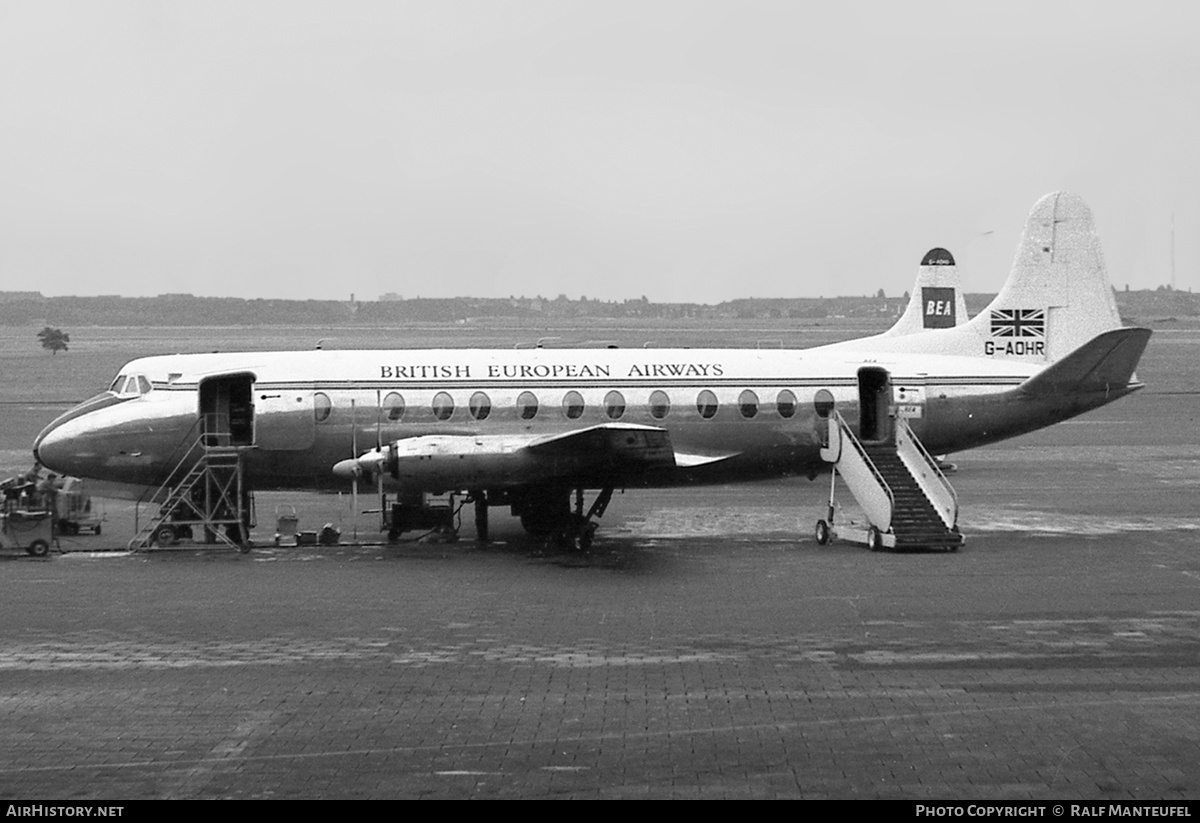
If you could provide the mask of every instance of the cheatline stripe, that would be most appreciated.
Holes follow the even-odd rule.
[[[758,380],[751,378],[726,378],[722,379],[666,382],[653,380],[557,381],[523,380],[499,381],[415,381],[400,383],[346,380],[323,380],[284,382],[254,382],[254,391],[316,390],[320,389],[372,391],[431,390],[455,390],[558,389],[600,389],[635,388],[658,389],[757,387],[786,388],[808,387],[812,388],[858,386],[857,378],[806,378],[795,380],[772,378]],[[929,378],[906,378],[892,375],[891,383],[895,386],[912,384],[934,386],[1018,385],[1029,379],[1028,375],[1006,376],[960,376]],[[156,390],[195,392],[198,384],[176,382],[169,384],[153,383]]]

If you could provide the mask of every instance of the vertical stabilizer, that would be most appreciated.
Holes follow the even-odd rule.
[[[1042,197],[1032,208],[1008,279],[994,301],[976,318],[994,355],[1028,358],[1020,344],[1044,343],[1043,359],[1050,363],[1060,359],[1102,333],[1122,327],[1090,209],[1077,195],[1058,191]]]
[[[922,333],[891,332],[872,338],[833,344],[837,347],[911,353],[970,355],[1044,365],[1058,361],[1100,335],[1122,327],[1089,207],[1078,196],[1063,191],[1044,195],[1031,210],[1007,281],[989,306],[966,323],[943,329],[921,329]]]
[[[944,248],[934,248],[925,254],[920,265],[917,278],[907,307],[895,325],[881,336],[886,337],[906,335],[930,329],[952,328],[967,322],[967,313],[957,268],[953,256]]]

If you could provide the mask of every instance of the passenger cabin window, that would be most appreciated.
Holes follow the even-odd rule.
[[[650,415],[656,419],[663,419],[669,414],[670,406],[670,401],[668,395],[659,389],[650,394]]]
[[[818,416],[823,419],[828,417],[835,407],[835,399],[832,393],[826,389],[820,389],[815,393],[813,401],[815,411]]]
[[[611,419],[616,420],[622,417],[626,408],[626,403],[625,399],[621,393],[615,390],[607,393],[605,397],[605,413]]]
[[[758,411],[758,405],[759,401],[757,396],[753,391],[746,389],[739,396],[739,406],[742,416],[748,419],[755,417]]]
[[[584,401],[581,395],[575,391],[570,391],[563,397],[563,410],[566,417],[573,420],[582,417],[584,410]]]
[[[532,392],[524,391],[518,396],[517,403],[518,414],[521,420],[529,420],[534,418],[538,411],[538,399]]]
[[[793,417],[796,411],[797,400],[795,395],[792,391],[784,389],[780,391],[777,397],[776,406],[779,415],[784,418],[789,418]]]
[[[384,399],[383,406],[386,412],[387,419],[390,421],[398,421],[403,417],[406,407],[404,399],[399,393],[391,392]]]
[[[453,414],[455,406],[454,401],[450,394],[446,392],[439,392],[434,397],[432,403],[432,410],[436,420],[443,421],[450,419]]]
[[[314,418],[317,423],[323,422],[329,419],[332,411],[332,404],[331,400],[327,394],[320,392],[316,392],[313,397],[314,407]]]
[[[475,392],[471,397],[469,401],[469,409],[471,416],[478,420],[484,420],[489,416],[491,409],[491,402],[489,396],[483,392]]]
[[[718,401],[716,396],[711,390],[705,390],[698,393],[696,404],[697,410],[701,417],[705,419],[710,419],[715,416],[718,408]]]

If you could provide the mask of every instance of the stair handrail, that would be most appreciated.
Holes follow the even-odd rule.
[[[838,427],[840,441],[848,440],[861,458],[887,496],[890,511],[894,513],[896,507],[895,494],[883,475],[839,411],[832,409],[829,414],[830,421]]]
[[[959,512],[959,501],[955,490],[939,466],[936,460],[928,451],[905,419],[898,416],[896,420],[897,428],[903,431],[909,441],[915,445],[919,453],[924,459],[928,467],[933,470],[933,475],[948,494],[952,503],[950,528],[954,528],[957,524],[957,520]]]
[[[194,452],[198,449],[206,450],[209,446],[205,441],[207,437],[220,437],[226,434],[218,431],[209,431],[209,418],[215,419],[216,415],[201,413],[180,439],[165,462],[170,463],[199,428],[200,434],[190,444],[159,486],[147,497],[150,487],[146,487],[135,503],[135,540],[140,531],[140,509],[143,503],[157,501],[165,490],[175,485],[185,477],[195,464],[196,460],[191,459]],[[187,468],[180,472],[186,463]]]

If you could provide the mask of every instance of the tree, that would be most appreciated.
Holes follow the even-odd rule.
[[[54,328],[47,326],[36,335],[41,342],[42,347],[49,350],[55,355],[61,350],[64,351],[68,350],[69,334],[64,333],[61,329]]]

